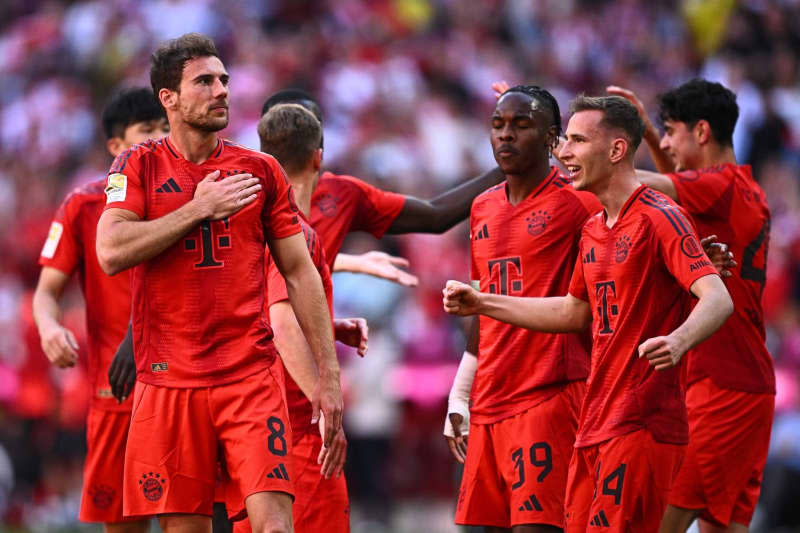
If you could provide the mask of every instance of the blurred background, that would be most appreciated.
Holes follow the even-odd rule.
[[[99,527],[77,524],[88,390],[85,369],[57,370],[46,361],[30,312],[31,295],[38,276],[37,258],[56,207],[71,188],[104,175],[110,163],[98,118],[110,94],[124,86],[149,85],[148,59],[158,42],[194,30],[213,36],[231,76],[231,122],[223,136],[257,148],[256,125],[263,100],[273,91],[290,86],[306,88],[318,96],[324,111],[326,169],[360,177],[382,188],[428,198],[494,165],[488,138],[493,80],[539,84],[555,94],[564,110],[575,93],[601,94],[610,82],[634,89],[652,111],[657,93],[698,75],[719,81],[736,91],[741,112],[734,140],[739,162],[751,163],[769,201],[773,217],[767,282],[764,299],[769,345],[779,378],[772,446],[754,531],[798,531],[800,512],[800,173],[800,0],[628,0],[328,0],[131,0],[58,2],[3,0],[0,8],[0,330],[0,531],[99,531]],[[370,353],[362,361],[343,351],[347,432],[350,443],[348,470],[354,531],[458,531],[452,523],[459,473],[441,434],[447,395],[464,343],[462,324],[441,312],[441,289],[446,279],[468,279],[468,231],[464,223],[444,235],[375,239],[357,234],[348,239],[343,251],[359,252],[378,248],[408,257],[421,285],[414,290],[352,275],[335,275],[336,314],[368,317],[370,325]],[[65,296],[65,320],[85,347],[83,301],[76,283]],[[646,149],[639,150],[640,166],[652,168]]]

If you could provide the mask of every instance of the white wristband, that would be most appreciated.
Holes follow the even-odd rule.
[[[464,418],[459,428],[461,435],[467,435],[469,431],[469,399],[474,378],[477,367],[477,357],[472,353],[465,351],[462,356],[448,399],[448,410],[445,418],[444,435],[454,438],[454,432],[450,421],[449,414],[454,413],[459,414]]]

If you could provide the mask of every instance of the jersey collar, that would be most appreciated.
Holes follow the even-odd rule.
[[[220,157],[223,153],[225,144],[222,138],[218,137],[217,141],[217,145],[209,157],[204,164],[207,162]],[[172,156],[176,159],[181,160],[185,160],[171,144],[167,136],[163,138],[163,140],[165,145]]]
[[[642,184],[631,194],[622,207],[614,225],[615,226],[618,224],[632,207],[637,198],[647,189],[646,185]],[[603,208],[603,221],[607,228],[606,223],[608,219],[607,211]]]

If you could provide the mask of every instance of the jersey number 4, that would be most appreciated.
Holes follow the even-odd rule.
[[[754,281],[761,285],[762,293],[766,279],[766,269],[768,249],[768,239],[770,228],[770,219],[765,220],[759,233],[746,247],[743,254],[742,261],[741,275],[743,279]],[[764,250],[763,259],[763,267],[759,268],[754,265],[754,259],[763,245]]]
[[[200,261],[194,264],[194,268],[219,268],[224,266],[224,261],[217,260],[215,257],[215,250],[231,248],[230,223],[227,218],[220,221],[225,230],[214,234],[213,225],[214,221],[205,220],[200,223],[199,237],[194,235],[186,238],[184,241],[184,251],[191,252],[197,250],[199,244],[201,254]]]

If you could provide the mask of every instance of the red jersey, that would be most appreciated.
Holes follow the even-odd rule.
[[[202,222],[159,255],[134,267],[131,280],[133,333],[138,379],[149,384],[173,387],[202,387],[230,383],[267,368],[276,358],[271,330],[263,314],[265,289],[264,252],[267,240],[283,238],[300,232],[296,206],[283,169],[272,156],[244,148],[221,138],[209,159],[200,165],[184,160],[166,138],[135,146],[118,157],[109,171],[106,209],[119,208],[131,211],[144,220],[157,219],[170,213],[192,200],[197,184],[210,172],[220,170],[221,178],[246,172],[260,179],[262,187],[256,200],[227,219]]]
[[[287,402],[294,443],[298,442],[305,435],[318,429],[310,423],[312,416],[312,407],[310,402],[284,367]],[[323,246],[317,234],[305,217],[301,213],[301,225],[311,257],[320,275],[322,282],[331,317],[333,317],[333,288],[330,271],[327,263]],[[288,293],[285,281],[268,251],[265,260],[267,274],[267,303],[266,312],[269,317],[268,309],[271,305],[288,299]]]
[[[569,180],[553,167],[546,179],[524,200],[515,206],[508,201],[505,182],[489,189],[473,200],[470,218],[471,240],[471,279],[479,282],[481,292],[530,297],[560,296],[566,293],[569,285],[571,269],[577,257],[580,229],[590,215],[600,209],[600,204],[592,194],[575,191]],[[481,315],[478,365],[471,395],[471,421],[481,424],[492,423],[524,411],[553,395],[567,382],[586,379],[589,368],[588,340],[579,334],[555,334],[536,332],[504,323]]]
[[[693,170],[668,175],[675,185],[681,206],[692,215],[701,236],[717,234],[720,242],[726,243],[739,264],[724,281],[734,303],[734,313],[716,333],[688,354],[688,382],[692,383],[709,376],[718,387],[756,393],[775,393],[775,378],[772,359],[765,345],[765,332],[761,299],[765,283],[770,224],[770,213],[764,193],[754,179],[749,165],[726,164],[697,171]]]
[[[405,196],[395,193],[380,190],[352,176],[336,175],[329,172],[323,172],[312,195],[310,217],[311,225],[322,237],[329,268],[333,272],[333,265],[347,233],[358,231],[367,231],[378,239],[386,232],[401,211],[405,203]]]
[[[670,333],[686,320],[691,306],[689,288],[700,277],[718,274],[704,252],[684,211],[665,196],[641,185],[626,201],[613,228],[607,227],[605,212],[593,216],[582,229],[579,254],[568,293],[591,304],[593,347],[586,396],[581,411],[576,447],[590,446],[641,429],[647,429],[656,441],[684,445],[688,440],[687,415],[679,366],[656,372],[646,358],[639,358],[638,347],[645,340]]]
[[[97,224],[105,203],[105,180],[99,180],[76,189],[67,196],[56,213],[39,259],[40,265],[58,269],[68,276],[77,271],[86,304],[86,311],[88,355],[88,375],[92,389],[91,402],[93,408],[112,411],[131,411],[132,398],[120,404],[112,396],[107,376],[109,367],[119,345],[126,333],[131,307],[130,279],[128,270],[113,278],[107,275],[100,267],[97,259],[95,245]]]

